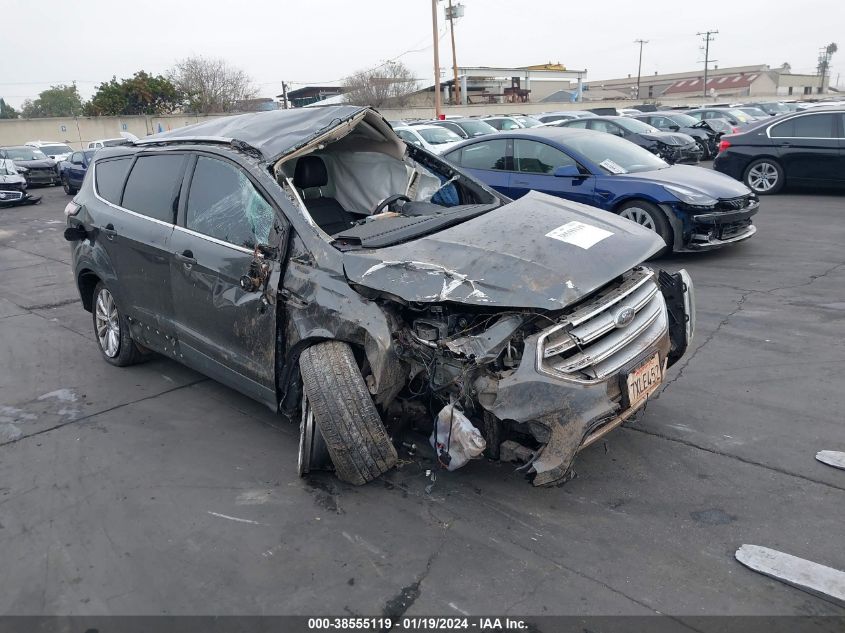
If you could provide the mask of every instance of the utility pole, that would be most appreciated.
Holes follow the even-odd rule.
[[[440,120],[442,112],[441,102],[440,83],[439,43],[437,21],[437,0],[432,0],[432,15],[433,37],[434,65],[434,93],[435,111],[436,119]]]
[[[643,45],[648,43],[648,40],[636,39],[635,43],[639,44],[639,60],[638,67],[637,84],[636,97],[638,101],[640,98],[641,68],[642,62],[642,57]]]
[[[715,39],[712,35],[718,34],[719,30],[707,30],[709,31],[696,33],[699,36],[703,36],[706,45],[703,48],[705,52],[704,71],[704,76],[703,97],[706,102],[707,95],[707,86],[709,62],[709,43]]]
[[[282,93],[283,101],[283,107],[284,109],[288,109],[288,102],[287,91],[288,85],[287,83],[283,81],[282,84],[282,89],[283,95]]]
[[[454,24],[454,19],[456,16],[456,10],[452,4],[452,0],[448,0],[448,18],[450,23],[451,39],[452,52],[453,70],[453,86],[454,104],[457,105],[460,103],[460,88],[458,84],[458,70],[456,56]]]

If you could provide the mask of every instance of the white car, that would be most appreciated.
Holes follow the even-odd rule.
[[[58,162],[65,160],[75,151],[68,145],[62,142],[44,141],[32,141],[24,144],[30,147],[36,148],[43,152],[46,156]]]
[[[120,137],[118,138],[100,139],[89,142],[86,149],[99,149],[105,147],[111,147],[116,146],[123,145],[127,143],[127,139]]]
[[[441,126],[433,125],[417,125],[413,126],[398,126],[394,128],[395,133],[406,142],[425,149],[436,154],[441,154],[447,151],[452,147],[464,140],[454,132]]]

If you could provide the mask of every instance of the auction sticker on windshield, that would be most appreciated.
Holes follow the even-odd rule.
[[[628,374],[626,379],[627,385],[629,408],[636,408],[649,396],[656,391],[662,381],[662,373],[658,354],[654,354],[651,358]]]
[[[612,232],[593,226],[576,221],[571,221],[552,230],[545,235],[547,237],[568,243],[579,247],[583,249],[588,249],[597,243],[614,234]]]
[[[610,159],[606,159],[598,164],[603,167],[609,171],[614,174],[622,174],[627,173],[625,169],[612,160]]]

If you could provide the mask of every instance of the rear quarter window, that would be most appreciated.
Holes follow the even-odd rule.
[[[131,156],[102,161],[98,161],[95,168],[96,178],[96,187],[98,195],[112,204],[119,205],[124,182],[131,160]]]
[[[163,222],[174,223],[177,196],[181,187],[184,169],[185,155],[179,154],[142,156],[135,162],[126,184],[121,206],[135,212]]]

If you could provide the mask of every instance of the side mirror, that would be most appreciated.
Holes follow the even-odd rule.
[[[582,176],[577,166],[573,165],[561,165],[563,166],[556,167],[553,172],[553,176],[558,177],[570,177],[574,178]]]
[[[669,130],[676,132],[677,132],[680,130],[680,126],[676,125],[672,125],[668,126]]]

